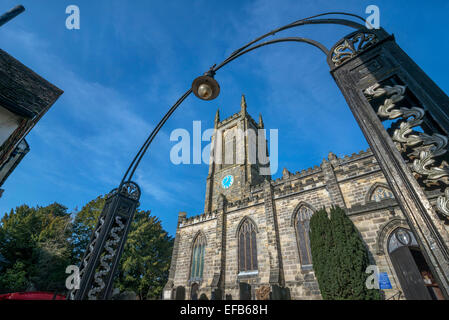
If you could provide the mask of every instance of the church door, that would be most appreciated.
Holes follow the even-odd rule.
[[[438,287],[420,250],[413,234],[408,230],[400,228],[391,234],[389,241],[388,248],[391,261],[394,267],[399,281],[406,299],[409,300],[435,300],[443,298],[441,291]]]
[[[240,282],[239,285],[240,296],[240,300],[251,300],[251,285],[247,283],[243,282]]]

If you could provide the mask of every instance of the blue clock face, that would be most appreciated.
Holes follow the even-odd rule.
[[[227,189],[232,186],[233,182],[234,179],[232,175],[227,175],[229,176],[224,177],[222,181],[222,187],[225,189]]]

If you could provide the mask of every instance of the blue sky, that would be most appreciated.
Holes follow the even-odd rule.
[[[0,29],[0,47],[45,78],[66,91],[26,138],[32,149],[2,187],[6,190],[0,201],[0,215],[21,204],[45,206],[56,201],[73,210],[116,187],[129,162],[150,131],[173,103],[190,87],[192,80],[245,43],[264,33],[298,19],[326,11],[346,11],[365,16],[365,8],[372,3],[381,9],[381,25],[389,32],[395,34],[398,43],[445,92],[449,92],[449,61],[446,54],[449,50],[447,16],[449,1],[306,1],[302,0],[220,1],[201,1],[27,0],[1,0],[0,7],[2,13],[19,4],[23,4],[27,11]],[[262,112],[266,128],[279,129],[279,169],[275,177],[280,175],[284,166],[293,172],[320,164],[330,151],[342,156],[367,148],[367,144],[342,96],[330,75],[322,53],[313,47],[302,44],[285,43],[257,50],[233,62],[218,72],[216,78],[220,82],[221,95],[212,102],[201,101],[192,96],[185,101],[159,134],[137,172],[136,180],[142,188],[141,208],[150,210],[161,219],[165,228],[174,236],[179,210],[194,215],[203,212],[207,165],[175,165],[170,162],[169,153],[174,143],[169,141],[170,132],[178,127],[192,131],[192,121],[201,120],[203,129],[212,127],[216,109],[220,108],[222,119],[240,110],[240,95],[245,93],[249,112],[256,120]],[[344,27],[328,26],[307,26],[282,33],[318,39],[329,48],[352,30]],[[81,13],[81,30],[65,29],[65,8],[72,4],[79,6]]]

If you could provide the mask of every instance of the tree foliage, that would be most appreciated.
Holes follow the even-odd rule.
[[[97,223],[105,203],[105,198],[102,196],[100,196],[95,199],[89,202],[79,211],[74,216],[72,229],[73,229],[72,239],[73,251],[73,257],[76,264],[81,260],[90,240],[93,231]]]
[[[30,208],[24,204],[2,217],[0,227],[0,253],[4,260],[0,277],[0,292],[23,291],[31,288],[44,291],[65,291],[65,267],[71,263],[71,245],[70,241],[71,229],[71,219],[66,207],[56,203],[45,207]]]
[[[367,249],[361,237],[353,223],[345,213],[343,209],[337,207],[331,209],[330,220],[326,211],[323,209],[313,215],[310,222],[310,231],[311,249],[314,268],[323,298],[331,300],[375,300],[380,299],[380,294],[379,290],[371,289],[367,289],[365,283],[367,276],[365,271],[370,263]]]
[[[167,281],[173,244],[173,239],[163,229],[159,220],[155,217],[150,215],[151,211],[138,211],[131,227],[132,228],[127,241],[121,261],[120,272],[117,283],[121,291],[132,291],[138,294],[141,299],[156,299],[161,296],[163,287]]]
[[[73,264],[78,265],[85,251],[96,223],[105,203],[105,198],[100,196],[86,204],[80,211],[70,214],[65,207],[57,203],[44,207],[37,207],[33,208],[23,205],[4,215],[0,222],[0,293],[16,292],[29,290],[33,290],[65,293],[66,267]],[[150,299],[159,298],[168,276],[173,240],[162,227],[160,221],[148,211],[137,210],[132,224],[119,269],[119,274],[116,285],[121,291],[133,291],[142,299]]]
[[[156,217],[152,216],[150,211],[137,210],[134,217],[119,267],[119,273],[115,285],[122,292],[131,291],[137,294],[140,299],[155,299],[160,297],[163,287],[167,281],[173,244],[173,240],[163,228],[160,222]],[[78,262],[82,257],[82,255],[87,246],[100,214],[105,203],[105,197],[100,197],[87,203],[74,217],[73,229],[74,254]]]
[[[333,299],[335,270],[333,261],[334,257],[333,253],[334,249],[334,240],[333,240],[331,227],[326,210],[323,209],[316,212],[312,217],[310,221],[310,232],[309,232],[313,265],[320,287],[321,294],[324,299]]]

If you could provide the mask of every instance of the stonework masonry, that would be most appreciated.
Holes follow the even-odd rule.
[[[340,158],[332,153],[318,166],[294,173],[284,169],[282,177],[273,181],[270,176],[257,176],[258,166],[246,163],[220,167],[211,163],[206,183],[205,213],[189,217],[184,213],[179,214],[178,224],[169,278],[164,290],[164,299],[174,299],[176,288],[185,287],[185,298],[189,299],[193,282],[189,279],[192,256],[193,241],[200,232],[206,237],[203,277],[200,281],[195,281],[199,286],[199,296],[204,293],[208,298],[231,299],[240,299],[239,283],[250,283],[253,299],[258,289],[266,286],[288,288],[290,299],[321,299],[319,287],[314,274],[313,267],[301,265],[299,243],[295,221],[300,207],[306,206],[314,211],[323,208],[329,209],[336,205],[345,208],[347,214],[355,224],[368,249],[371,262],[388,275],[393,289],[383,290],[384,299],[403,299],[402,289],[388,253],[387,243],[391,233],[400,227],[409,229],[406,220],[393,196],[374,200],[373,193],[379,187],[388,190],[389,186],[374,156],[369,149]],[[257,272],[249,275],[239,271],[239,227],[246,218],[256,226],[257,262]],[[246,112],[246,103],[242,97],[241,112],[221,122],[217,111],[216,128],[224,128],[224,135],[235,126],[263,128],[262,118],[257,124]],[[228,190],[220,185],[223,177],[233,174],[235,182]],[[249,147],[246,140],[244,146],[236,151],[246,154]],[[429,198],[434,205],[438,195],[428,194]]]

